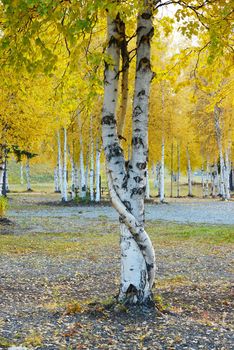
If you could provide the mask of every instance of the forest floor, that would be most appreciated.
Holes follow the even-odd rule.
[[[161,311],[167,311],[160,313],[156,310],[129,310],[122,306],[113,306],[113,297],[118,293],[120,256],[118,223],[114,212],[109,206],[61,206],[56,201],[58,197],[51,195],[33,194],[10,195],[9,225],[0,225],[0,349],[6,349],[11,345],[23,345],[30,349],[53,350],[72,349],[159,350],[202,349],[228,350],[233,348],[233,339],[232,269],[234,226],[233,218],[234,202],[226,202],[192,199],[184,199],[165,205],[148,204],[146,208],[147,230],[151,237],[155,248],[158,267],[156,285],[154,291],[156,303]],[[179,222],[173,222],[177,211],[182,213]],[[202,211],[202,224],[198,219],[198,210]],[[166,214],[162,218],[163,210]]]

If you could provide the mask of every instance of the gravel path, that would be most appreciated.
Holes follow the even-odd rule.
[[[8,211],[8,218],[13,221],[18,223],[18,228],[23,230],[37,232],[46,232],[49,224],[51,232],[64,232],[69,227],[69,232],[75,232],[78,227],[86,226],[88,219],[100,221],[101,218],[110,222],[116,221],[118,218],[116,211],[110,206],[71,206],[49,205],[51,201],[51,197],[42,196],[38,197],[32,196],[21,196],[21,199],[17,198],[17,202],[13,201],[12,209]],[[146,220],[154,221],[159,220],[183,223],[197,223],[234,225],[234,201],[230,202],[224,202],[217,200],[201,200],[193,199],[181,199],[176,202],[171,202],[167,204],[146,204]],[[39,200],[42,204],[37,206]],[[24,220],[27,216],[27,222]]]

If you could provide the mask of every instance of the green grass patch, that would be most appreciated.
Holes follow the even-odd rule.
[[[14,236],[12,235],[4,235],[0,236],[0,254],[17,254],[21,255],[34,253],[38,254],[54,256],[61,256],[69,258],[75,257],[86,258],[95,261],[103,257],[103,254],[111,256],[113,250],[118,250],[119,242],[119,232],[118,227],[113,228],[113,233],[106,234],[98,233],[97,228],[92,227],[92,221],[90,221],[90,228],[89,233],[81,233],[31,234]],[[168,223],[156,223],[150,223],[147,227],[147,231],[151,237],[156,250],[163,246],[178,246],[183,242],[201,245],[207,244],[212,245],[226,245],[234,242],[234,226],[217,226],[195,225],[183,225]]]

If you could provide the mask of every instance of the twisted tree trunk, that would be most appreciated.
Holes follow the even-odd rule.
[[[102,134],[106,163],[109,189],[112,202],[120,217],[121,247],[121,281],[119,295],[119,301],[130,304],[145,304],[151,301],[152,287],[155,274],[155,256],[151,242],[144,228],[144,202],[146,187],[146,175],[148,156],[148,105],[150,82],[153,76],[150,63],[150,40],[153,34],[153,29],[151,19],[151,12],[148,8],[138,16],[137,31],[137,54],[135,86],[132,121],[132,157],[126,165],[122,149],[120,147],[116,125],[116,110],[118,95],[118,86],[120,51],[122,36],[120,29],[122,22],[118,14],[115,19],[108,18],[108,43],[107,55],[111,58],[111,62],[105,62],[105,85],[102,124]]]

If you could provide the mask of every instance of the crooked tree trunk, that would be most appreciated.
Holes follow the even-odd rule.
[[[31,159],[27,158],[26,165],[26,179],[27,187],[27,191],[30,191],[28,192],[32,191],[31,187],[31,183],[30,168],[30,160]]]
[[[193,196],[192,191],[192,175],[191,164],[189,150],[187,146],[186,150],[187,158],[187,168],[188,184],[188,196],[192,197]]]
[[[108,17],[108,44],[107,55],[111,58],[111,62],[105,62],[105,85],[102,124],[102,135],[106,161],[109,190],[112,202],[120,216],[121,246],[121,280],[119,298],[121,302],[132,304],[142,303],[147,304],[151,299],[151,291],[155,274],[155,260],[154,251],[150,240],[144,228],[144,201],[146,186],[146,173],[148,157],[148,105],[150,82],[153,76],[150,64],[150,41],[153,31],[150,11],[146,10],[138,16],[137,33],[137,54],[135,88],[133,106],[132,129],[132,156],[127,166],[119,143],[116,125],[116,108],[118,96],[118,84],[120,49],[122,37],[120,31],[121,21],[118,15],[114,20]]]

